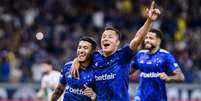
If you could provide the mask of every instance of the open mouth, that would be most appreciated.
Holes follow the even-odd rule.
[[[85,57],[85,55],[80,55],[81,58]]]
[[[111,45],[107,43],[103,45],[105,46],[106,47],[110,46]]]
[[[79,56],[79,58],[83,58],[87,55],[83,54],[79,54],[78,58]]]

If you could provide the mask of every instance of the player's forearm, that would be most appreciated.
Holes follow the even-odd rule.
[[[144,39],[146,35],[149,31],[151,28],[153,21],[152,21],[149,19],[147,19],[143,26],[138,30],[135,36],[131,42],[130,43],[130,48],[135,51],[136,50],[137,50],[139,46],[142,42]]]
[[[64,86],[60,84],[59,84],[55,90],[54,91],[51,98],[51,101],[57,101],[64,91],[65,90],[65,86]]]
[[[184,79],[185,79],[183,74],[180,68],[176,69],[173,73],[173,76],[169,76],[169,80],[167,81],[184,81]]]
[[[73,61],[70,73],[71,73],[74,78],[79,78],[79,70],[80,64],[77,58],[76,57]]]
[[[167,81],[184,81],[184,77],[183,73],[179,73],[173,76],[169,76],[169,80]]]
[[[65,89],[56,89],[52,95],[51,100],[52,101],[57,101],[62,94],[64,90]]]

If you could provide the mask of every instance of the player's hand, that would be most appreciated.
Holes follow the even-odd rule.
[[[79,72],[80,64],[77,59],[76,57],[73,61],[70,72],[73,78],[79,79]]]
[[[158,17],[161,13],[159,9],[155,8],[154,9],[155,3],[155,1],[152,1],[151,6],[149,9],[146,9],[147,18],[152,21],[158,20],[157,19]]]
[[[43,97],[44,93],[44,91],[43,90],[39,90],[39,91],[36,95],[37,98],[41,99]]]
[[[169,76],[165,73],[164,72],[159,74],[160,79],[167,81],[171,80],[170,79]]]
[[[85,86],[84,95],[85,95],[91,98],[92,100],[93,101],[96,99],[96,95],[92,88],[88,87],[89,86],[83,85]]]

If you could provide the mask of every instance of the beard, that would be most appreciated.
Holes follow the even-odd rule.
[[[144,48],[150,50],[154,49],[155,48],[157,47],[151,43],[145,43]]]

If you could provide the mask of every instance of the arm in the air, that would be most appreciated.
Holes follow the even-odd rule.
[[[131,41],[130,44],[130,48],[134,51],[136,51],[144,39],[144,38],[151,28],[154,21],[156,21],[158,17],[160,14],[160,10],[155,8],[154,7],[155,3],[153,0],[150,8],[151,9],[147,9],[147,14],[146,12],[147,16],[147,19],[143,26],[138,30],[135,36]]]

